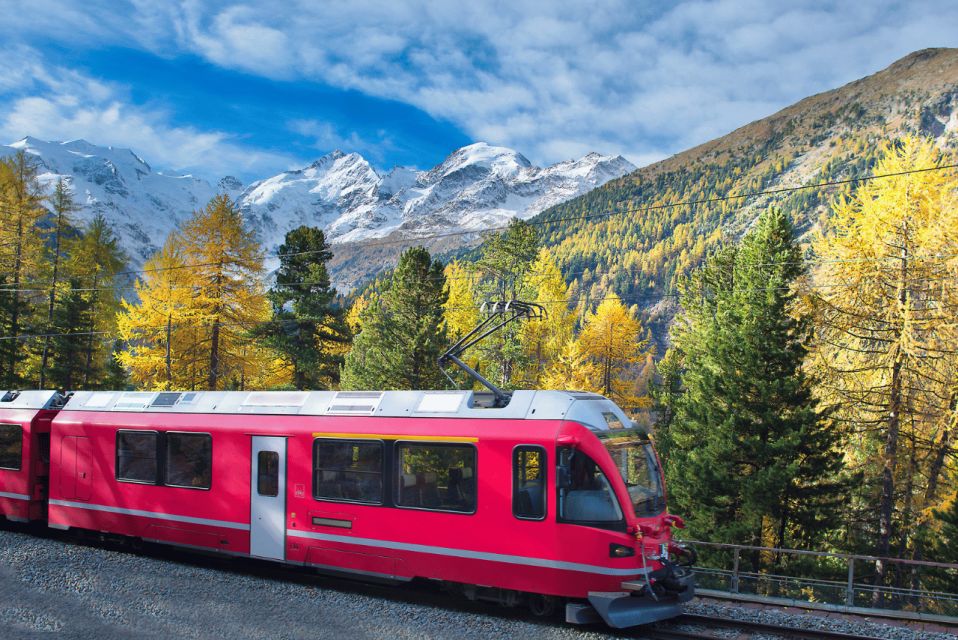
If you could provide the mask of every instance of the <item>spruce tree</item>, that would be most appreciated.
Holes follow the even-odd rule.
[[[62,275],[61,270],[62,250],[65,234],[71,230],[73,225],[72,214],[79,210],[70,191],[62,178],[57,181],[53,195],[50,201],[53,214],[53,226],[51,230],[52,238],[48,238],[51,254],[50,258],[51,270],[47,309],[47,326],[52,329],[54,318],[58,284]],[[44,338],[40,359],[39,388],[46,388],[46,377],[51,345],[51,336]]]
[[[836,524],[843,486],[840,477],[842,466],[838,433],[812,396],[810,383],[802,369],[805,350],[806,322],[792,316],[796,295],[792,287],[804,269],[790,220],[778,210],[766,211],[736,249],[722,251],[683,287],[684,314],[673,333],[674,355],[681,363],[681,392],[667,395],[673,413],[666,434],[672,494],[680,511],[687,514],[694,535],[719,542],[772,546],[810,546],[818,541],[823,531]],[[758,569],[758,555],[751,559]]]
[[[514,219],[503,232],[492,237],[483,244],[477,266],[484,276],[479,287],[481,302],[491,302],[519,300],[530,301],[535,294],[528,277],[533,264],[538,256],[539,241],[535,228],[525,221]],[[522,342],[523,326],[519,323],[511,323],[478,345],[477,349],[486,368],[486,376],[503,388],[513,388],[532,359]]]
[[[49,340],[50,365],[47,374],[47,380],[53,387],[66,391],[70,391],[82,386],[83,381],[100,379],[100,362],[94,360],[87,366],[87,346],[90,340],[101,343],[103,336],[96,335],[84,335],[89,331],[94,313],[93,301],[88,292],[83,291],[81,281],[72,278],[69,290],[62,293],[55,308],[51,325],[51,336]]]
[[[425,389],[444,388],[448,384],[437,364],[437,359],[448,345],[442,309],[448,295],[442,262],[432,259],[426,249],[419,247],[404,251],[395,270],[386,283],[385,290],[364,309],[360,316],[361,331],[354,341],[352,349],[346,357],[342,377],[342,387],[346,389]]]
[[[287,233],[283,244],[279,248],[280,266],[277,272],[275,285],[269,294],[272,310],[272,321],[255,330],[254,335],[261,338],[287,362],[292,372],[292,385],[298,389],[328,389],[338,385],[343,358],[344,346],[349,344],[349,332],[342,309],[335,303],[336,291],[331,285],[326,265],[332,254],[322,231],[312,227],[302,226]]]

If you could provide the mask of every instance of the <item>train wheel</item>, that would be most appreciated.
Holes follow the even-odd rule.
[[[558,599],[554,597],[540,594],[530,594],[528,598],[528,606],[532,614],[538,617],[549,617],[555,614],[558,604]]]

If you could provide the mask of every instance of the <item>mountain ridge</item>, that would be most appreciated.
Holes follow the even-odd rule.
[[[556,203],[636,168],[620,156],[604,156],[594,153],[539,169],[516,151],[479,142],[453,151],[442,163],[424,171],[399,166],[381,174],[359,153],[334,150],[305,165],[244,185],[233,176],[226,176],[214,186],[198,177],[157,172],[130,148],[99,146],[81,139],[63,142],[47,141],[28,136],[0,149],[0,158],[23,150],[36,158],[41,181],[49,191],[56,180],[66,178],[80,207],[78,221],[87,223],[95,214],[103,214],[113,225],[134,269],[139,267],[158,249],[167,235],[218,192],[231,195],[270,256],[282,242],[286,231],[302,224],[322,227],[333,244],[380,238],[397,234],[406,238],[429,233],[436,229],[476,229],[517,217],[527,218]],[[267,258],[268,269],[276,267],[276,258]]]

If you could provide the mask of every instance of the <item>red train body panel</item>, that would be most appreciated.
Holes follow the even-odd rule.
[[[625,426],[627,419],[611,402],[600,397],[549,392],[518,392],[507,409],[481,409],[471,393],[426,392],[346,393],[239,393],[169,394],[78,393],[63,410],[10,414],[32,431],[50,430],[48,524],[57,528],[77,528],[394,580],[425,579],[589,602],[610,625],[627,626],[677,614],[679,603],[691,597],[692,581],[670,562],[671,525],[678,520],[665,511],[664,489],[653,451]],[[47,469],[35,463],[21,485],[0,473],[0,491],[25,492]],[[592,610],[582,606],[570,612],[570,621],[585,621]]]
[[[49,469],[49,437],[51,421],[56,414],[58,396],[52,392],[30,392],[18,393],[5,392],[0,400],[0,515],[10,520],[23,522],[45,519]]]

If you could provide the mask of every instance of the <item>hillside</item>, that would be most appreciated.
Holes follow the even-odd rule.
[[[934,136],[944,149],[958,149],[958,49],[932,49],[915,52],[880,72],[831,91],[811,96],[773,115],[740,128],[727,135],[641,169],[542,213],[533,220],[542,224],[544,243],[555,251],[568,281],[572,282],[579,302],[600,297],[612,290],[647,310],[660,341],[673,304],[671,296],[678,278],[721,242],[738,238],[762,209],[773,204],[787,209],[804,232],[813,227],[837,190],[812,189],[774,197],[761,197],[690,206],[661,207],[673,203],[687,202],[863,175],[869,172],[879,143],[906,133]],[[568,219],[611,212],[615,215],[576,222]]]

